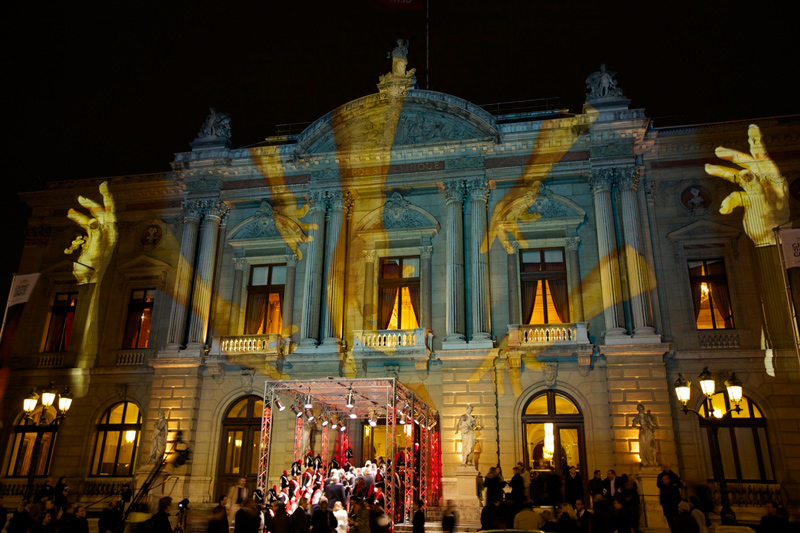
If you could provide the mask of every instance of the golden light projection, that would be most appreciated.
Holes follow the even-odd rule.
[[[115,202],[109,190],[108,182],[104,182],[98,187],[103,200],[102,205],[86,197],[79,196],[78,201],[81,206],[89,211],[88,215],[84,212],[71,208],[68,213],[68,218],[78,224],[87,235],[79,235],[65,251],[65,254],[70,255],[76,251],[80,251],[79,257],[74,261],[73,274],[78,284],[95,283],[101,278],[115,248],[118,237]]]
[[[770,157],[764,144],[760,128],[753,124],[748,127],[748,140],[750,148],[750,154],[720,146],[716,148],[715,153],[718,158],[737,164],[739,168],[709,164],[705,164],[705,170],[709,175],[721,178],[742,187],[743,191],[736,191],[730,194],[723,200],[719,212],[724,215],[731,214],[738,206],[744,209],[743,222],[745,231],[757,248],[776,244],[773,229],[789,221],[788,184],[778,167]]]

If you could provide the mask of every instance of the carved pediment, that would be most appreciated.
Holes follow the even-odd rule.
[[[164,271],[168,270],[172,267],[167,263],[146,255],[141,255],[120,265],[115,269],[119,272],[126,273],[137,271],[146,271],[150,270],[155,271]]]
[[[510,203],[501,214],[500,219],[505,222],[522,222],[543,219],[558,219],[578,217],[582,220],[585,216],[585,211],[571,200],[555,193],[542,185],[529,189],[518,199]]]
[[[253,239],[278,239],[287,238],[294,241],[305,242],[306,236],[299,224],[287,217],[275,211],[268,202],[263,201],[255,214],[238,225],[232,230],[230,240],[235,241]]]
[[[419,229],[427,228],[438,232],[439,225],[435,217],[425,210],[412,204],[399,193],[395,191],[386,201],[383,206],[368,213],[357,225],[358,231],[396,230]]]
[[[741,234],[741,230],[730,226],[705,220],[700,220],[673,231],[667,235],[668,239],[673,242],[696,240],[708,241],[713,240],[737,240]]]

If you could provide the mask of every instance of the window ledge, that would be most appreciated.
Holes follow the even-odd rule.
[[[726,329],[724,330],[697,330],[698,345],[702,349],[721,349],[740,348],[740,343],[739,332],[732,329]]]
[[[588,322],[538,325],[524,325],[508,324],[508,346],[513,347],[563,345],[574,345],[589,344],[588,333]]]
[[[148,349],[123,349],[117,351],[116,360],[116,366],[138,366],[146,364],[148,357]]]

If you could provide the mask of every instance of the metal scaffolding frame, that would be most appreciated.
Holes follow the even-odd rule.
[[[261,444],[257,487],[266,493],[268,481],[273,422],[273,405],[279,397],[284,405],[295,404],[302,414],[304,403],[310,398],[314,412],[348,425],[354,421],[365,422],[371,417],[386,419],[386,449],[383,456],[391,459],[385,482],[386,511],[394,523],[397,503],[403,502],[403,520],[410,523],[412,516],[411,511],[415,489],[426,505],[438,505],[440,498],[441,477],[438,425],[438,412],[394,378],[329,378],[314,380],[265,381],[264,386]],[[396,496],[393,482],[396,478],[398,451],[396,440],[398,427],[404,427],[397,419],[401,418],[413,429],[406,433],[406,447],[402,451],[405,473],[404,494]],[[297,416],[295,430],[294,461],[301,460],[302,448],[302,426],[306,416]],[[327,465],[333,457],[325,440],[328,427],[323,425],[322,459]],[[344,459],[347,435],[347,430],[343,434],[338,457]],[[418,451],[413,444],[414,425],[419,426]],[[353,398],[352,407],[347,406],[349,395]],[[420,468],[416,481],[414,473],[416,466]],[[415,464],[418,452],[420,458],[419,465]]]

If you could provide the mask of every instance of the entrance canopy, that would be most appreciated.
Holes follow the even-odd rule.
[[[348,429],[354,424],[375,426],[379,420],[385,421],[387,434],[385,456],[391,461],[386,471],[391,480],[400,475],[406,479],[404,494],[395,494],[391,484],[386,484],[386,500],[387,512],[391,517],[397,504],[403,505],[406,514],[410,513],[412,499],[416,497],[432,503],[438,503],[441,477],[440,442],[438,431],[438,412],[419,398],[414,392],[393,378],[359,379],[329,377],[313,380],[269,381],[265,382],[258,487],[263,490],[267,488],[274,411],[288,409],[296,414],[294,460],[299,460],[308,452],[307,441],[303,437],[303,426],[312,422],[322,429],[321,459],[325,466],[335,457],[327,451],[332,429],[338,435],[341,453],[347,448]],[[397,432],[405,432],[405,448],[397,449]]]

